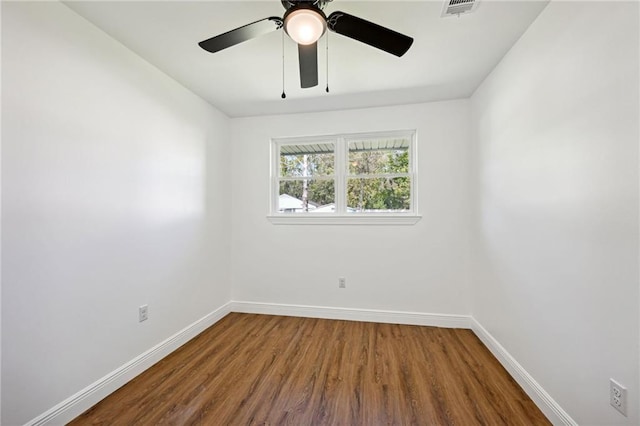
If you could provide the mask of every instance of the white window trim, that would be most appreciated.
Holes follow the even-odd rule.
[[[269,210],[267,218],[273,225],[415,225],[422,217],[418,214],[417,185],[417,132],[413,130],[400,130],[396,131],[329,135],[305,137],[271,138],[271,152]],[[356,139],[383,138],[386,137],[406,137],[410,139],[409,147],[411,194],[411,209],[406,212],[394,212],[346,213],[346,195],[343,190],[346,186],[346,178],[355,176],[348,175],[346,164],[348,153],[349,141]],[[335,179],[335,195],[336,213],[278,213],[280,150],[281,145],[300,144],[314,144],[321,142],[335,144],[335,176],[326,178]]]
[[[388,214],[382,215],[375,213],[364,215],[346,215],[314,213],[313,216],[306,214],[287,213],[268,215],[267,218],[273,225],[414,225],[421,219],[421,215],[410,215]]]

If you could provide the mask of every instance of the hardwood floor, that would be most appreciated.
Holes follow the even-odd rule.
[[[550,424],[541,412],[470,330],[232,313],[74,420],[71,425],[103,424],[116,425],[194,424],[209,425],[287,424],[292,425],[541,425]]]

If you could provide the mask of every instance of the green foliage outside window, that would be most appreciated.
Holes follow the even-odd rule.
[[[404,174],[409,172],[409,152],[406,148],[395,150],[374,150],[362,151],[350,150],[348,157],[347,196],[347,208],[357,211],[407,210],[411,208],[410,192],[411,188],[410,178],[406,176],[394,176],[394,174]],[[314,154],[284,154],[280,156],[280,176],[297,179],[280,181],[280,194],[287,194],[303,201],[306,210],[314,207],[335,203],[335,184],[333,180],[335,163],[333,153],[318,153]]]
[[[347,179],[347,206],[359,211],[374,210],[410,210],[410,181],[408,177],[365,177],[371,174],[377,175],[384,174],[407,173],[409,169],[409,155],[408,150],[377,150],[373,151],[349,151],[349,173],[359,177]]]

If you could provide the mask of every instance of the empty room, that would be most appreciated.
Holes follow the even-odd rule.
[[[637,1],[481,0],[350,1],[346,0],[170,1],[1,1],[0,424],[5,425],[163,424],[420,425],[640,425],[640,5]]]

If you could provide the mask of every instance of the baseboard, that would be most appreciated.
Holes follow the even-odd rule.
[[[67,423],[125,384],[160,360],[209,327],[231,312],[230,307],[231,303],[228,303],[212,312],[120,367],[34,419],[25,424],[29,426],[52,425],[58,425]]]
[[[576,426],[578,425],[542,387],[516,360],[478,321],[471,317],[471,328],[478,337],[492,353],[547,417],[554,425],[561,425]]]
[[[230,308],[232,312],[276,315],[317,318],[387,323],[428,326],[471,329],[471,317],[467,315],[437,314],[427,313],[379,310],[327,307],[302,305],[263,303],[243,301],[232,301]]]

